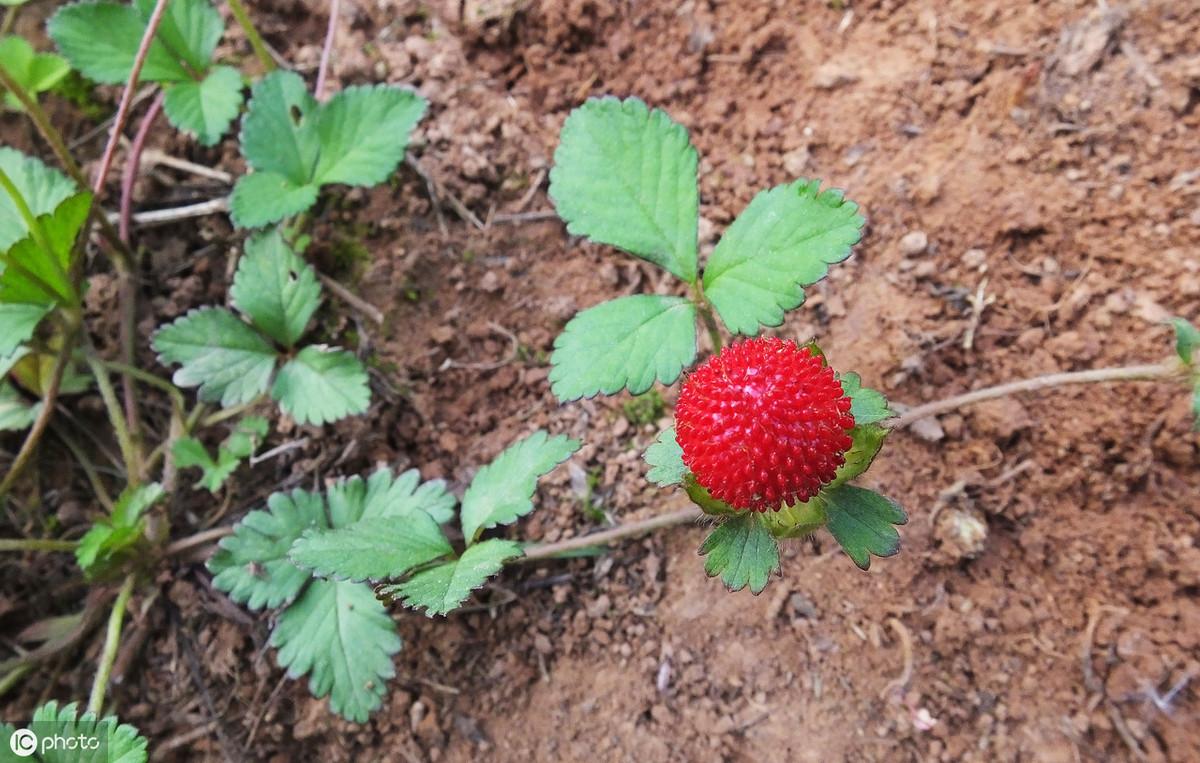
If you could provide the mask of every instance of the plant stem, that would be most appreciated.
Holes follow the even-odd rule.
[[[220,410],[205,418],[200,423],[201,426],[206,427],[213,426],[217,424],[236,417],[253,409],[263,401],[263,395],[247,403]]]
[[[124,616],[135,585],[135,575],[131,572],[126,577],[115,602],[109,618],[104,646],[86,710],[99,716],[102,712],[105,694],[113,665],[117,655]]]
[[[19,83],[12,78],[3,67],[0,67],[0,83],[6,91],[11,92],[23,106],[40,133],[50,146],[57,159],[73,180],[82,188],[87,188],[88,184],[80,166],[76,163],[60,133],[54,128],[45,112],[35,98]]]
[[[64,427],[58,426],[52,426],[53,431],[71,452],[82,468],[97,498],[108,512],[112,513],[114,506],[112,499],[100,478],[94,465],[80,446]]]
[[[264,68],[265,72],[269,73],[277,68],[275,62],[268,51],[262,37],[260,35],[241,0],[228,0],[228,4],[233,15],[243,30],[256,56]]]
[[[712,343],[714,352],[720,352],[723,347],[723,342],[718,325],[713,314],[711,307],[706,303],[699,307],[700,316],[707,330]]]
[[[2,22],[0,22],[0,37],[8,35],[12,29],[19,11],[20,5],[11,5],[6,8]]]
[[[0,552],[22,552],[27,551],[50,552],[73,552],[77,546],[77,542],[68,540],[38,539],[0,539]]]
[[[160,89],[146,112],[130,146],[128,156],[122,171],[121,196],[119,210],[118,235],[128,247],[130,243],[130,226],[133,191],[146,141],[152,127],[163,106],[165,95]]]
[[[941,414],[980,402],[1024,392],[1029,392],[1066,385],[1123,381],[1146,381],[1167,379],[1179,374],[1182,366],[1177,362],[1104,368],[1073,372],[1050,374],[993,386],[910,408],[891,421],[892,429],[905,427],[921,419]]]
[[[86,354],[86,359],[94,377],[112,427],[116,435],[131,487],[135,487],[141,482],[140,460],[137,449],[126,425],[122,410],[107,371],[103,363],[95,353],[94,348],[88,346]]]
[[[335,41],[340,9],[340,0],[330,0],[330,12],[327,31],[319,63],[318,73],[313,96],[319,101],[324,101],[324,91],[329,65],[331,53]]]
[[[170,396],[173,403],[179,411],[181,415],[186,406],[182,391],[172,383],[151,373],[130,365],[121,362],[107,361],[101,359],[100,362],[107,368],[123,374],[127,374],[137,380],[161,390]]]
[[[233,527],[218,527],[199,532],[174,542],[167,546],[163,552],[164,556],[171,556],[228,536],[233,534]]]

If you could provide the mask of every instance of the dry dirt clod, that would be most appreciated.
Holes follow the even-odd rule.
[[[928,237],[923,231],[917,230],[909,232],[902,237],[900,241],[900,250],[903,255],[907,257],[913,257],[924,253],[928,246]]]

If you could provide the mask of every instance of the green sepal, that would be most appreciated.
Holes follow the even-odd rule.
[[[851,485],[842,486],[822,493],[828,516],[828,529],[846,553],[861,570],[870,569],[870,556],[887,557],[895,555],[900,549],[900,538],[895,526],[906,524],[908,519],[904,511],[893,501],[871,490]]]
[[[884,441],[890,430],[877,424],[866,424],[855,427],[850,433],[852,440],[852,447],[844,453],[845,462],[837,471],[834,479],[824,489],[834,489],[857,477],[867,470],[880,450]]]
[[[780,560],[777,542],[757,512],[742,512],[716,527],[705,540],[698,551],[705,557],[705,572],[710,578],[719,575],[729,591],[736,592],[748,586],[754,595],[764,590],[772,573],[780,573]]]
[[[793,538],[806,537],[827,524],[828,520],[824,498],[819,494],[808,501],[784,506],[777,511],[768,511],[763,513],[763,522],[775,538]]]
[[[1178,356],[1185,365],[1192,366],[1195,359],[1195,353],[1200,347],[1200,330],[1183,317],[1177,317],[1170,320],[1175,332],[1175,345]]]
[[[851,398],[852,404],[851,413],[854,418],[856,425],[871,424],[893,417],[895,413],[891,410],[885,396],[876,390],[862,386],[861,376],[854,372],[843,372],[838,377],[845,395]]]
[[[698,483],[694,474],[688,472],[683,476],[682,483],[690,500],[705,513],[714,516],[730,516],[744,513],[711,496],[708,490]]]
[[[651,467],[647,474],[647,479],[661,487],[665,487],[682,484],[688,470],[682,459],[682,450],[677,441],[675,427],[669,427],[659,434],[657,440],[646,449],[643,459]]]

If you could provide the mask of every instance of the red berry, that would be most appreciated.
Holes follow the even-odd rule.
[[[765,511],[808,500],[833,479],[853,441],[848,433],[854,426],[850,403],[832,369],[808,349],[782,339],[767,337],[734,343],[698,367],[684,382],[675,411],[677,440],[683,451],[683,460],[698,482],[714,497],[737,509]]]

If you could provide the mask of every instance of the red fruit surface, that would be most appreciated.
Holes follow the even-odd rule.
[[[737,509],[766,511],[809,499],[834,477],[853,441],[848,433],[854,426],[850,403],[833,371],[820,357],[790,341],[765,336],[732,344],[697,368],[684,382],[675,411],[677,440],[683,451],[683,460],[698,482],[714,497]]]

